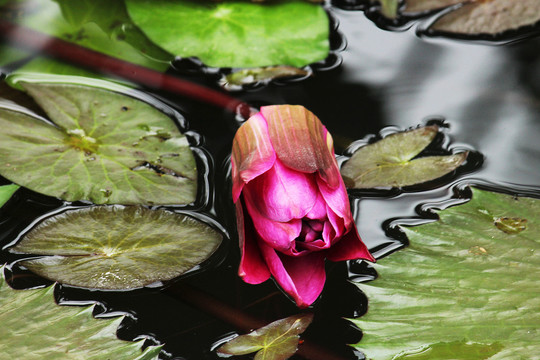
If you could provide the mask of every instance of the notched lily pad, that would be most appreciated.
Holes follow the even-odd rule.
[[[3,130],[0,134],[0,174],[14,182],[38,192],[70,201],[87,200],[100,204],[188,204],[195,201],[197,190],[197,171],[194,157],[187,140],[170,117],[143,101],[115,92],[96,87],[61,83],[46,83],[18,82],[41,107],[54,123],[8,108],[0,108],[0,125]]]
[[[29,231],[17,245],[11,248],[11,252],[45,256],[37,259],[22,261],[22,265],[41,276],[65,284],[87,288],[108,289],[114,290],[139,288],[155,282],[173,279],[206,260],[218,247],[224,237],[211,227],[190,217],[165,210],[151,210],[143,207],[97,206],[68,211],[47,219]]]
[[[197,57],[208,66],[241,68],[280,65],[300,67],[325,59],[329,53],[329,19],[322,6],[303,1],[287,1],[258,4],[242,1],[208,2],[204,1],[169,0],[126,0],[128,11],[133,20],[151,40],[175,56],[186,57]]]
[[[19,188],[19,186],[14,184],[9,184],[11,185],[6,185],[0,186],[0,207],[2,207],[12,196]]]
[[[160,351],[160,347],[151,346],[142,351],[144,340],[133,342],[119,340],[116,335],[117,330],[123,318],[94,319],[92,315],[94,306],[81,307],[71,306],[59,306],[55,304],[54,295],[54,286],[35,290],[14,290],[6,284],[4,276],[4,269],[1,267],[0,288],[0,344],[3,358],[8,359],[43,360],[77,360],[81,359],[92,360],[114,359],[119,360],[157,360]]]
[[[390,135],[377,142],[362,147],[353,154],[350,160],[345,163],[341,169],[341,173],[348,188],[361,189],[380,187],[400,187],[413,185],[439,178],[456,169],[466,160],[468,152],[459,153],[445,156],[434,156],[414,158],[432,142],[438,132],[438,126],[429,126]]]
[[[221,355],[243,355],[257,352],[254,359],[257,360],[284,360],[288,359],[296,353],[300,336],[311,323],[313,318],[313,314],[299,314],[287,318],[278,320],[269,324],[246,335],[242,335],[237,337],[218,348],[217,353]]]
[[[426,359],[534,359],[540,352],[538,337],[540,329],[540,279],[537,275],[540,267],[540,200],[535,198],[517,197],[472,188],[471,201],[438,212],[440,220],[422,225],[402,228],[410,241],[410,246],[383,259],[374,265],[379,274],[378,280],[358,285],[369,298],[369,312],[361,318],[353,320],[363,331],[363,339],[355,346],[366,354],[366,358],[379,360]],[[493,224],[507,221],[520,223],[527,218],[527,228],[517,232],[503,231]]]
[[[274,79],[286,78],[299,76],[304,77],[309,75],[309,72],[303,69],[289,66],[272,66],[274,67],[269,67],[246,69],[235,71],[227,75],[222,79],[221,84],[224,88],[231,90],[232,89],[241,89],[242,85],[247,85],[261,82],[266,83]]]

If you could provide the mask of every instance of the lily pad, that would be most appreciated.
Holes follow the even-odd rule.
[[[217,3],[180,0],[126,0],[128,11],[132,19],[146,34],[154,42],[172,54],[182,57],[198,56],[207,66],[222,67],[259,67],[277,65],[287,65],[299,67],[325,59],[329,52],[329,19],[322,6],[303,1],[289,1],[267,4],[259,4],[240,1],[230,1]]]
[[[20,8],[15,19],[17,23],[33,29],[117,58],[160,71],[165,71],[169,66],[172,56],[155,45],[133,24],[126,11],[124,1],[94,0],[79,0],[75,1],[65,0],[28,0],[20,3]]]
[[[287,318],[278,320],[269,324],[246,335],[242,335],[228,342],[220,347],[217,351],[219,355],[242,355],[257,352],[255,356],[254,360],[286,360],[296,353],[299,341],[299,335],[304,332],[311,323],[313,318],[313,314],[299,314]]]
[[[6,185],[0,186],[0,207],[2,207],[12,196],[19,188],[19,186],[14,184],[9,184],[11,185]]]
[[[302,77],[310,75],[308,71],[296,67],[288,66],[274,66],[270,67],[245,69],[235,71],[225,76],[221,85],[227,89],[241,89],[243,85],[247,85],[261,82],[263,83],[267,83],[274,79],[276,79],[301,76]]]
[[[54,124],[25,113],[6,108],[0,108],[0,125],[3,129],[0,135],[0,174],[13,182],[44,194],[71,201],[88,200],[98,204],[189,204],[195,200],[197,189],[197,174],[195,160],[186,137],[182,135],[171,118],[149,104],[126,95],[96,87],[63,83],[43,83],[19,82],[22,86],[46,112]]]
[[[540,1],[536,0],[491,0],[466,3],[461,7],[439,18],[430,28],[437,31],[461,34],[489,34],[496,35],[508,30],[513,30],[517,29],[540,22]]]
[[[375,143],[364,146],[355,152],[349,161],[345,163],[341,170],[347,187],[357,189],[381,187],[400,187],[413,185],[439,178],[459,167],[467,157],[467,152],[444,156],[434,156],[415,158],[418,154],[432,142],[438,132],[438,126],[425,127],[390,135]]]
[[[3,268],[0,283],[0,321],[2,325],[0,329],[0,348],[2,348],[2,357],[9,359],[42,360],[101,360],[105,359],[126,360],[157,360],[160,351],[160,347],[151,346],[142,351],[144,340],[133,342],[119,340],[116,336],[117,330],[124,317],[96,319],[92,316],[94,306],[81,307],[56,305],[54,299],[54,286],[35,290],[15,290],[6,285]]]
[[[469,202],[439,212],[440,220],[419,226],[403,228],[410,242],[410,247],[384,258],[374,265],[380,275],[374,282],[358,285],[369,297],[369,310],[365,316],[354,321],[362,330],[364,335],[360,343],[355,346],[364,352],[368,359],[386,360],[395,359],[535,359],[540,352],[540,344],[537,336],[540,329],[540,281],[537,275],[540,267],[540,200],[472,189],[473,197]],[[513,219],[512,223],[527,224],[525,228],[509,232],[499,226],[500,219]]]
[[[21,261],[23,265],[40,276],[65,284],[87,288],[108,289],[130,289],[142,287],[158,281],[169,280],[179,276],[207,259],[217,248],[222,240],[222,235],[206,224],[187,216],[164,210],[152,210],[142,207],[99,206],[67,211],[44,221],[27,233],[15,247],[11,248],[11,252],[45,256],[37,259]]]

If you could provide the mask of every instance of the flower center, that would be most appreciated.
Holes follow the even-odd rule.
[[[300,242],[310,243],[318,239],[322,239],[322,233],[324,226],[324,222],[320,220],[302,219],[302,229],[300,235],[295,241]]]

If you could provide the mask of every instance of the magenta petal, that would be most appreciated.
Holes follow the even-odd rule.
[[[336,187],[341,177],[338,169],[334,154],[332,138],[320,121],[314,114],[302,106],[285,105],[263,106],[260,111],[268,123],[268,129],[273,146],[279,159],[289,168],[308,173],[318,172],[330,187]]]
[[[315,175],[301,173],[290,169],[286,167],[276,158],[273,167],[264,174],[253,180],[243,189],[246,196],[246,201],[258,207],[260,213],[272,220],[282,222],[287,222],[293,219],[302,219],[313,207],[319,194],[316,184]]]
[[[299,257],[295,257],[279,256],[275,250],[263,244],[260,244],[261,251],[274,278],[284,291],[292,297],[300,308],[305,308],[312,304],[318,297],[323,289],[326,277],[324,262],[324,252],[315,252]]]
[[[319,190],[318,193],[317,198],[315,202],[315,203],[312,208],[306,215],[307,218],[317,220],[322,220],[326,219],[327,216],[326,212],[327,207],[323,197]]]
[[[241,252],[241,258],[238,273],[241,278],[246,282],[252,284],[258,284],[267,280],[270,276],[270,272],[266,264],[263,259],[257,244],[257,238],[253,228],[253,225],[249,219],[244,219],[243,212],[244,214],[242,200],[236,204],[237,229],[238,228],[239,241]]]
[[[294,219],[287,222],[280,222],[269,219],[259,211],[260,207],[260,203],[250,197],[250,192],[244,191],[243,197],[246,204],[247,211],[253,222],[256,231],[262,239],[270,246],[281,251],[287,251],[292,245],[295,239],[300,235],[302,227],[302,221],[299,219]]]
[[[349,228],[352,222],[352,215],[350,209],[349,198],[344,184],[342,179],[340,177],[340,185],[336,188],[332,188],[325,183],[323,179],[317,179],[317,184],[325,202],[328,206],[336,215],[344,220],[344,224],[345,228]]]
[[[238,200],[244,184],[248,182],[262,174],[272,167],[276,158],[275,152],[270,141],[267,125],[265,120],[259,112],[250,118],[240,127],[235,135],[233,142],[231,160],[233,189],[232,194],[234,203]]]
[[[355,226],[352,226],[351,230],[329,249],[327,253],[327,259],[337,262],[337,261],[341,261],[357,259],[363,259],[374,262],[376,261],[370,253],[366,245],[362,242]]]

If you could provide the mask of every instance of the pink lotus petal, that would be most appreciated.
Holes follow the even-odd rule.
[[[264,244],[260,244],[262,253],[274,278],[284,291],[292,297],[300,308],[305,308],[312,304],[318,297],[322,291],[326,277],[324,262],[324,253],[320,252],[313,252],[301,257],[291,257],[278,255],[275,250],[269,247]]]
[[[300,235],[302,227],[302,221],[299,219],[293,219],[287,222],[274,221],[266,217],[260,210],[264,205],[260,206],[261,202],[252,198],[249,191],[244,191],[244,199],[248,213],[254,225],[254,227],[261,238],[271,246],[281,251],[286,251],[292,246],[295,239]],[[246,189],[251,186],[251,182]]]
[[[314,114],[302,106],[283,105],[261,107],[261,112],[267,122],[271,141],[278,158],[288,167],[297,171],[308,173],[318,172],[330,187],[337,187],[341,178],[336,162],[331,138],[326,129]]]
[[[241,252],[241,258],[238,273],[241,278],[246,282],[252,284],[258,284],[268,280],[270,276],[270,272],[263,259],[257,244],[256,236],[253,225],[249,219],[244,219],[243,212],[244,214],[242,200],[236,204],[236,214],[239,239]]]
[[[233,142],[231,161],[232,171],[232,179],[233,189],[232,194],[234,203],[238,200],[244,184],[248,182],[267,171],[272,167],[276,158],[275,152],[270,141],[267,125],[265,120],[259,112],[250,118],[240,127],[235,135]]]
[[[272,220],[282,222],[287,222],[293,219],[301,219],[311,210],[316,202],[319,193],[316,186],[314,175],[301,173],[290,169],[284,166],[279,159],[276,159],[273,167],[265,173],[254,179],[245,187],[244,192],[246,197],[246,201],[258,207],[261,214]]]
[[[362,241],[354,225],[351,230],[329,249],[327,253],[327,259],[337,262],[337,261],[341,261],[357,259],[364,259],[373,262],[377,261],[370,253],[366,246]]]
[[[327,204],[327,210],[328,220],[324,225],[330,224],[333,230],[328,232],[328,235],[324,236],[323,238],[328,241],[331,241],[333,245],[335,239],[338,239],[349,230],[345,227],[346,220],[334,213],[334,212]],[[353,221],[349,220],[349,225]]]
[[[317,184],[326,204],[336,215],[344,220],[344,224],[345,228],[349,229],[352,223],[352,215],[350,209],[349,198],[344,184],[342,179],[340,177],[340,184],[337,188],[333,189],[326,184],[322,179],[317,179]]]
[[[323,197],[319,190],[318,193],[316,201],[312,208],[306,215],[307,218],[317,220],[323,220],[327,218],[326,211],[327,207]]]

